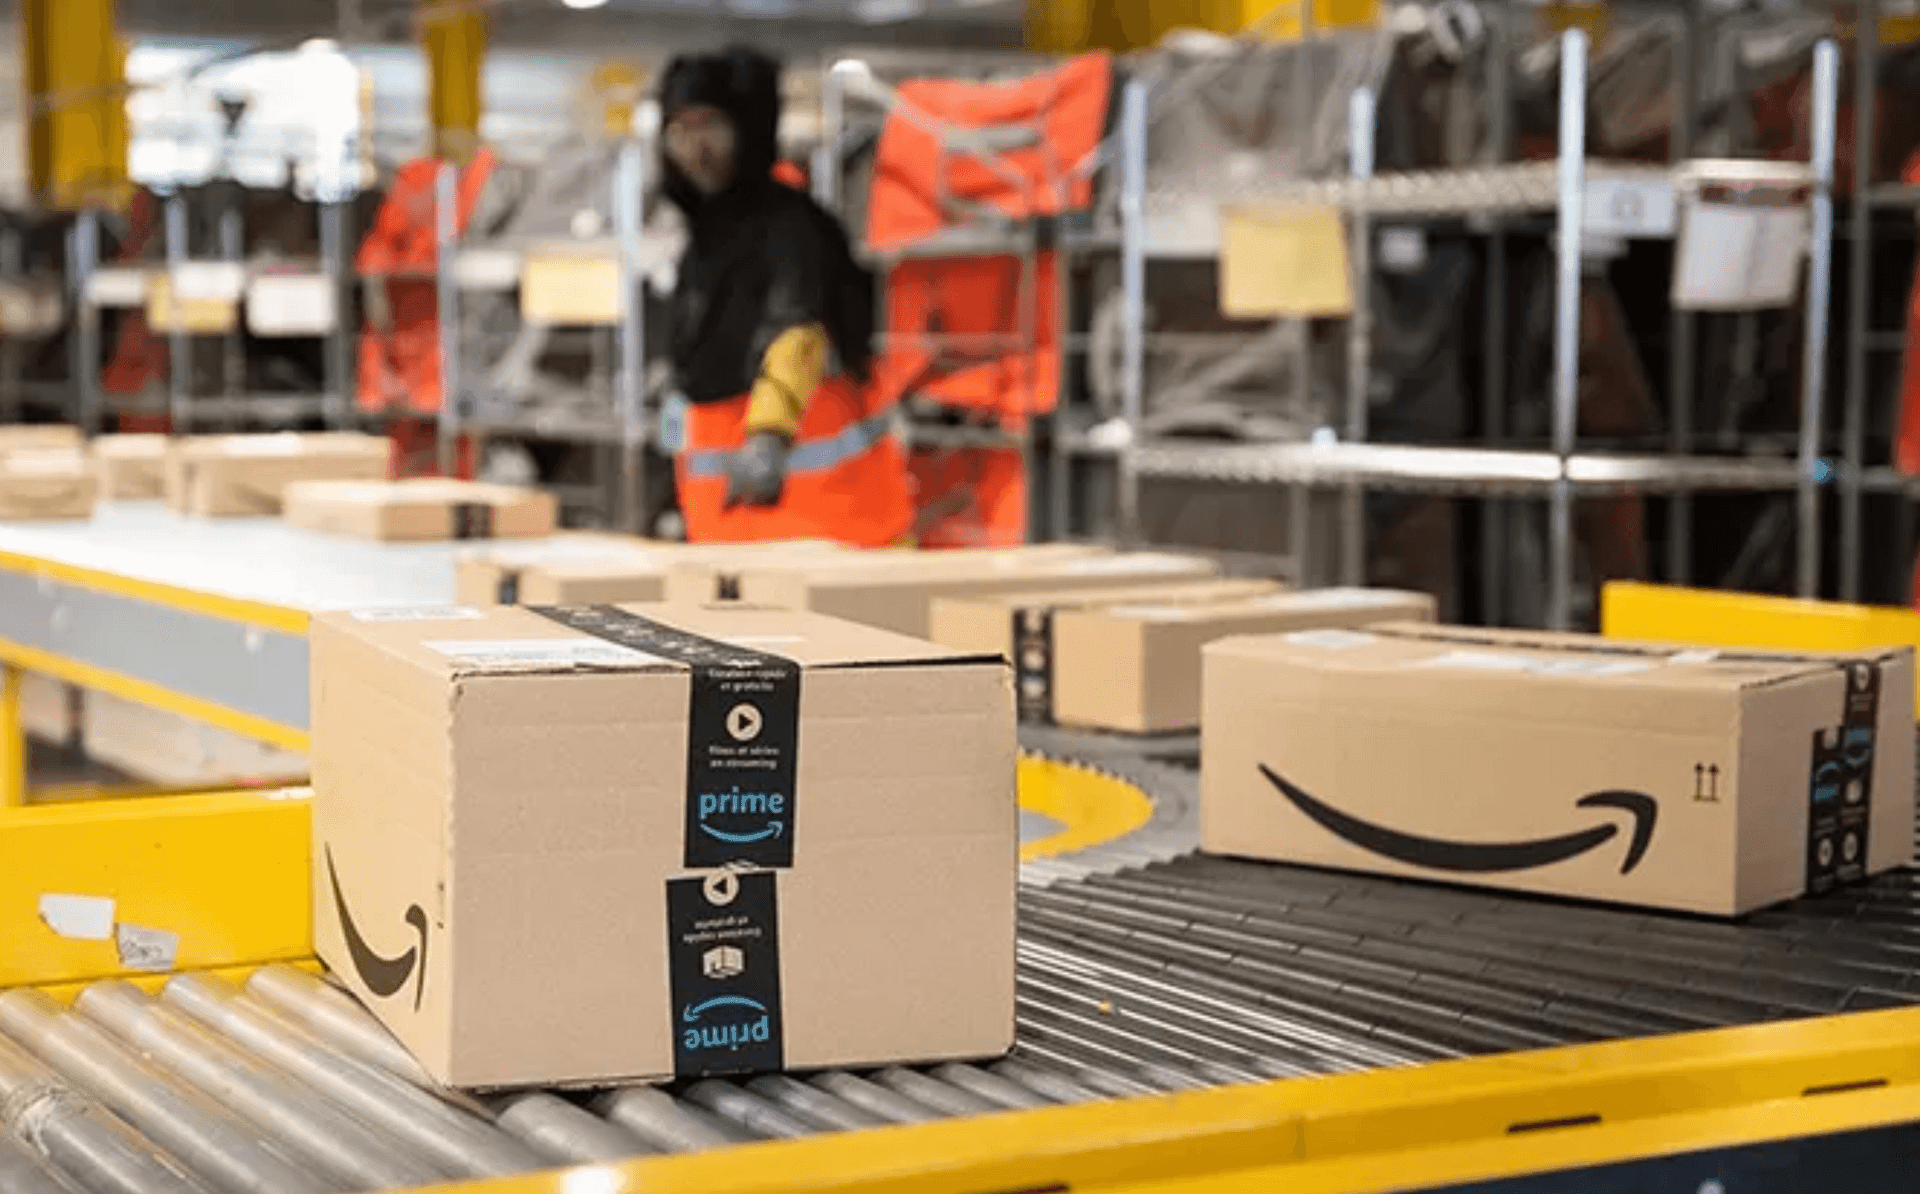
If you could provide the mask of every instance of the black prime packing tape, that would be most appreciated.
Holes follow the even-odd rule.
[[[693,869],[741,865],[781,869],[792,865],[796,818],[796,788],[801,666],[792,660],[702,637],[614,607],[604,605],[580,607],[536,607],[535,612],[570,628],[643,653],[687,665],[691,671],[684,866]]]
[[[781,998],[776,873],[723,870],[703,876],[667,880],[670,982],[676,1078],[693,1078],[725,1074],[778,1071],[784,1068],[783,1008]]]
[[[1807,891],[1814,896],[1865,878],[1867,871],[1873,769],[1876,752],[1876,733],[1883,675],[1878,663],[1855,662],[1844,665],[1846,688],[1839,728],[1813,732],[1809,785],[1810,809],[1807,851]]]
[[[1015,609],[1011,616],[1017,712],[1020,720],[1027,723],[1051,724],[1054,719],[1053,686],[1053,634],[1054,614],[1051,608],[1029,607]]]
[[[494,537],[494,510],[492,505],[484,502],[459,502],[451,505],[452,523],[452,539],[460,540],[490,539]]]

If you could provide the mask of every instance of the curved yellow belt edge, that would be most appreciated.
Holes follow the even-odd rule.
[[[1047,817],[1063,826],[1058,832],[1021,845],[1020,858],[1023,863],[1070,854],[1119,840],[1143,827],[1151,818],[1154,810],[1150,797],[1129,782],[1076,765],[1032,756],[1022,756],[1018,769],[1018,799],[1021,810]]]

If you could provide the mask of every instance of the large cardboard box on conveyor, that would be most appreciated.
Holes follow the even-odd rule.
[[[156,501],[164,497],[166,462],[170,449],[169,437],[158,434],[114,434],[95,437],[91,444],[95,465],[100,478],[102,500],[109,501]]]
[[[1911,647],[1836,656],[1712,650],[1563,635],[1413,625],[1230,639],[1206,649],[1201,842],[1211,852],[1718,915],[1738,914],[1904,865],[1913,854],[1915,736]]]
[[[936,598],[931,605],[929,639],[953,649],[1004,656],[1014,663],[1021,719],[1043,723],[1052,721],[1056,663],[1053,629],[1055,618],[1064,611],[1146,602],[1159,605],[1229,602],[1274,595],[1283,590],[1277,582],[1257,579],[1194,579],[1170,575],[1155,582],[1088,589],[1027,589],[973,596]]]
[[[316,532],[382,541],[403,542],[541,538],[552,534],[557,524],[558,504],[553,495],[539,490],[444,478],[417,478],[392,481],[296,481],[283,490],[283,517],[291,525]]]
[[[0,455],[0,521],[71,521],[91,518],[98,495],[98,478],[91,458],[77,450],[65,449],[22,450]]]
[[[383,480],[390,470],[391,444],[383,437],[346,433],[277,433],[273,434],[197,437],[178,441],[167,459],[165,495],[170,509],[196,517],[278,516],[282,511],[283,492],[290,483],[315,480]]]
[[[1204,558],[1160,553],[1116,553],[1070,545],[1041,545],[1025,548],[873,553],[860,557],[807,562],[788,561],[745,568],[740,574],[739,597],[750,604],[806,609],[921,638],[931,634],[931,603],[937,598],[1040,588],[1056,589],[1095,588],[1173,578],[1204,579],[1219,575],[1218,565]]]
[[[1053,721],[1063,725],[1137,733],[1188,731],[1201,724],[1202,648],[1208,643],[1227,636],[1311,628],[1364,626],[1379,621],[1432,621],[1437,603],[1426,594],[1384,589],[1331,588],[1298,592],[1281,592],[1204,602],[1146,600],[1059,610],[1046,625],[1034,627],[1028,643],[1036,650],[1042,637],[1050,667],[1044,689],[1022,689],[1024,711],[1030,720]],[[1017,675],[1023,684],[1037,676],[1024,668]]]
[[[579,1084],[995,1056],[1011,1046],[1014,1019],[1015,729],[1008,666],[819,616],[736,605],[320,614],[312,624],[315,934],[317,953],[440,1081],[462,1087]]]

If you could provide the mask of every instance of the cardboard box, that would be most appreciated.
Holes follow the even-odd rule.
[[[1322,627],[1351,627],[1392,620],[1431,621],[1436,615],[1436,602],[1426,594],[1382,589],[1329,588],[1207,603],[1149,601],[1060,611],[1043,630],[1051,639],[1051,674],[1019,670],[1023,714],[1031,720],[1134,733],[1188,731],[1201,724],[1202,648],[1209,642],[1230,636]],[[1047,681],[1043,688],[1034,688],[1036,678]]]
[[[0,457],[19,451],[39,451],[56,450],[79,451],[83,448],[83,440],[78,427],[66,424],[0,424]]]
[[[1003,656],[1014,663],[1021,720],[1051,722],[1055,667],[1053,621],[1061,611],[1144,602],[1156,604],[1201,604],[1242,600],[1280,593],[1283,587],[1274,581],[1253,579],[1211,579],[1199,581],[1176,577],[1153,583],[1079,590],[1023,590],[969,597],[937,598],[931,604],[929,639],[944,646],[974,653]]]
[[[291,525],[317,532],[385,541],[418,542],[482,539],[524,539],[548,537],[558,524],[558,502],[552,495],[539,490],[441,478],[420,478],[395,481],[302,481],[289,484],[283,492],[284,518]]]
[[[1735,915],[1902,865],[1912,857],[1914,813],[1914,651],[1903,647],[1843,655],[1806,655],[1639,644],[1588,636],[1391,625],[1362,632],[1310,632],[1222,641],[1206,649],[1202,787],[1202,847],[1213,852],[1718,915]]]
[[[281,514],[284,489],[293,482],[320,480],[385,480],[390,469],[391,447],[387,438],[349,433],[281,434],[199,437],[176,442],[167,459],[165,491],[170,509],[197,517],[269,517]]]
[[[1118,554],[1070,545],[1041,545],[1028,548],[882,553],[856,559],[836,559],[816,565],[783,564],[742,570],[739,586],[740,599],[752,604],[810,610],[925,639],[931,632],[931,602],[938,597],[978,595],[1027,589],[1091,589],[1152,580],[1212,578],[1220,571],[1212,561],[1196,557],[1155,553]]]
[[[68,521],[91,519],[100,487],[91,459],[79,451],[50,449],[37,451],[19,450],[0,456],[0,521]]]
[[[547,564],[649,553],[672,548],[672,544],[621,534],[577,531],[559,533],[543,541],[478,548],[462,552],[455,561],[456,600],[463,606],[479,607],[519,604],[520,579],[527,570]],[[650,598],[634,598],[630,600],[659,600],[657,592]]]
[[[100,482],[102,500],[110,501],[158,501],[164,496],[166,462],[170,447],[169,436],[154,434],[115,434],[99,436],[92,441],[92,450]]]
[[[727,544],[658,543],[645,553],[575,555],[536,564],[521,571],[519,601],[528,604],[612,603],[672,600],[701,604],[737,597],[739,571],[751,562],[789,559],[813,561],[854,552],[826,539]]]
[[[439,1081],[462,1087],[591,1084],[792,1068],[855,1067],[1000,1055],[1013,1041],[1017,824],[1013,698],[1008,666],[819,616],[738,606],[527,610],[320,614],[312,626],[316,952]]]

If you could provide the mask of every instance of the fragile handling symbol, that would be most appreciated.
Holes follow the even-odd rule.
[[[1720,769],[1717,764],[1707,764],[1695,763],[1696,782],[1694,800],[1700,802],[1718,802],[1718,780]]]

